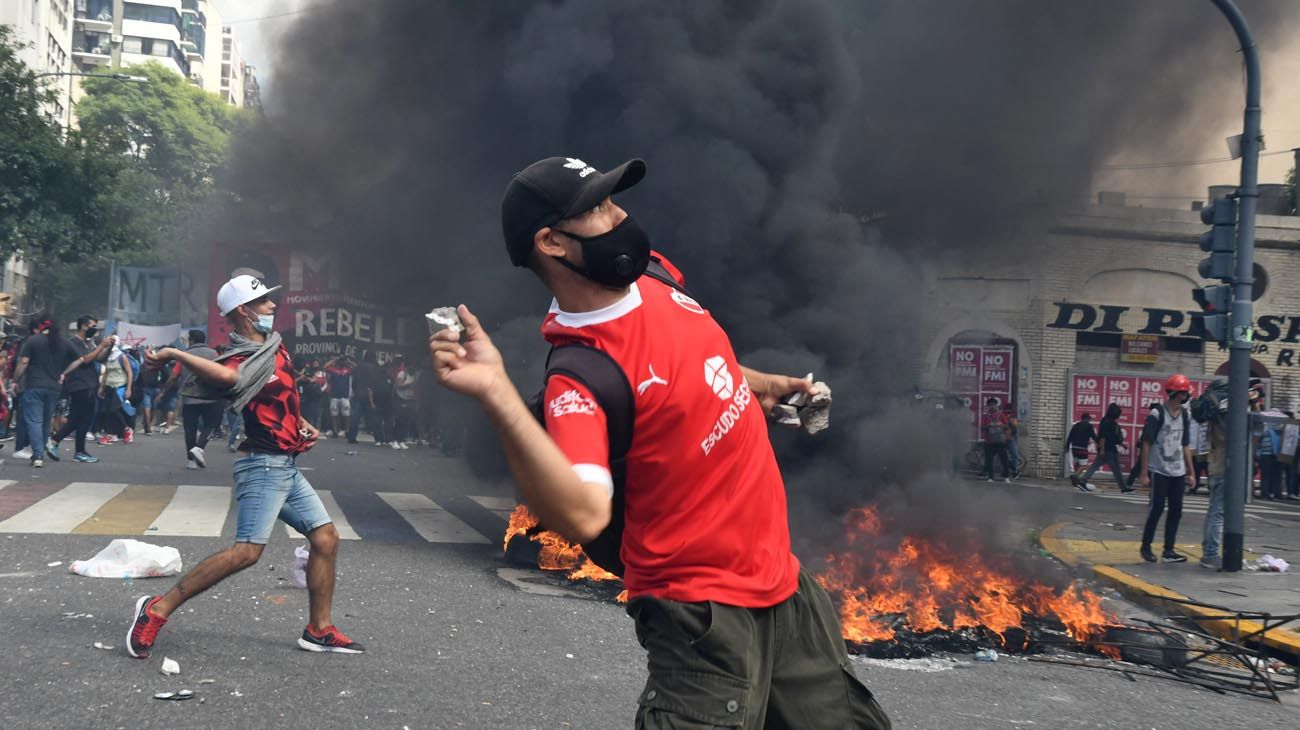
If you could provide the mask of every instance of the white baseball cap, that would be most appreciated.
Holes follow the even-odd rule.
[[[256,277],[246,274],[233,277],[221,286],[217,296],[217,305],[221,315],[226,316],[237,307],[279,290],[281,286],[267,287]]]

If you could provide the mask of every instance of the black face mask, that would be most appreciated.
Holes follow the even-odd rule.
[[[84,336],[88,339],[93,337],[99,332],[98,328],[94,327],[88,327]]]
[[[555,230],[581,243],[585,268],[580,268],[565,259],[558,259],[559,263],[594,282],[613,289],[622,289],[639,279],[648,267],[650,252],[650,243],[644,231],[628,216],[610,231],[597,236],[585,237],[559,229]]]

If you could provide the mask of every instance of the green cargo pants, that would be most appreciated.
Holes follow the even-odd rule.
[[[889,730],[891,723],[868,689],[857,679],[849,662],[836,613],[825,591],[801,568],[797,592],[787,600],[770,608],[748,609],[711,602],[686,603],[649,597],[634,598],[626,608],[635,621],[638,642],[648,651],[649,678],[640,698],[635,727],[647,730],[702,730],[708,728],[743,728],[747,730]]]

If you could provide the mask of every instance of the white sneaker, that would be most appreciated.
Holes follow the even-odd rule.
[[[401,449],[405,450],[409,450],[410,446],[406,443],[404,442],[400,442],[399,445]]]
[[[197,463],[199,467],[206,468],[206,462],[204,450],[199,445],[191,448],[188,452],[194,462],[190,463]]]
[[[392,442],[392,443],[388,445],[394,450],[399,450],[403,447],[397,442]]]
[[[14,452],[13,456],[16,458],[27,459],[32,459],[33,453],[30,447],[25,447],[18,451]]]
[[[32,461],[32,468],[42,468],[44,465],[44,460],[37,459]]]
[[[196,470],[200,467],[193,461],[187,460],[185,469],[190,470]]]

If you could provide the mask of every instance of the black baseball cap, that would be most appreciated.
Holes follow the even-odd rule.
[[[644,177],[646,169],[644,160],[632,159],[604,174],[580,159],[569,157],[552,157],[535,162],[514,175],[504,194],[501,209],[503,233],[511,262],[516,266],[526,266],[533,243],[533,237],[538,230],[590,209],[606,198],[632,187]]]

